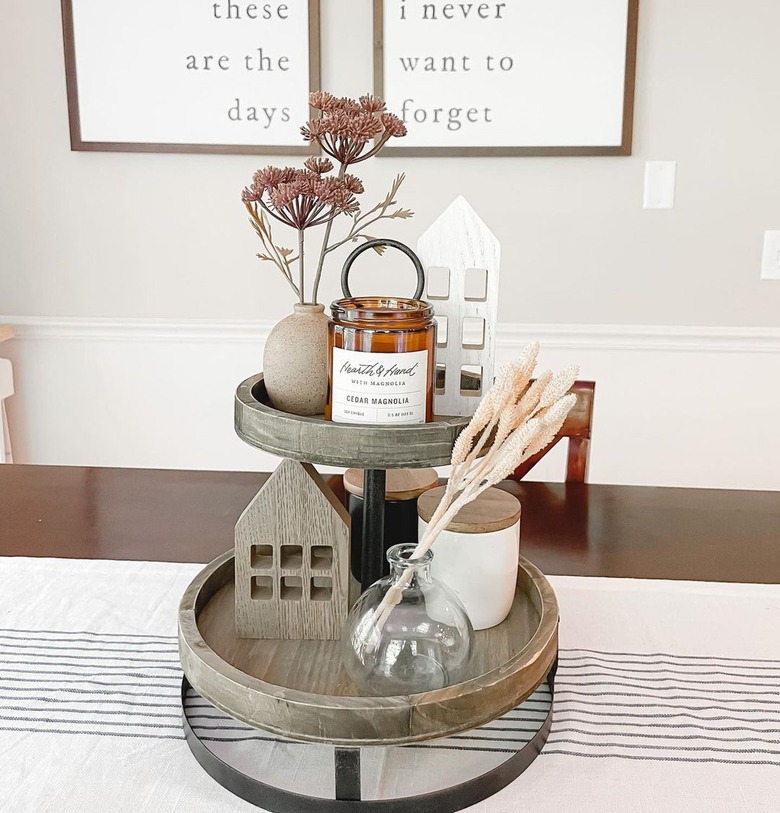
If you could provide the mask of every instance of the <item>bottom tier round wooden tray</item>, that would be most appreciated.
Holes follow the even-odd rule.
[[[342,665],[340,641],[245,640],[236,636],[234,617],[234,562],[232,550],[208,565],[193,581],[182,598],[179,615],[179,643],[181,663],[189,683],[203,697],[235,719],[291,739],[349,747],[398,745],[447,736],[482,724],[507,712],[533,693],[546,678],[557,658],[558,606],[554,592],[542,573],[527,560],[520,559],[515,600],[509,616],[500,626],[477,632],[471,678],[441,689],[413,695],[382,697],[360,697]]]

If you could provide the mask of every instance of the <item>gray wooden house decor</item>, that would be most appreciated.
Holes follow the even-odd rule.
[[[242,638],[335,640],[339,638],[348,610],[350,517],[347,511],[312,465],[285,458],[240,516],[235,529],[235,618],[237,635]]]
[[[464,198],[460,195],[421,237],[417,245],[417,252],[426,270],[426,297],[433,305],[438,325],[436,386],[434,398],[434,410],[437,415],[466,416],[473,414],[482,395],[492,383],[494,374],[495,340],[499,285],[500,243]]]

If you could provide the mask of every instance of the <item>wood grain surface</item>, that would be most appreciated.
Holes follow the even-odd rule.
[[[241,638],[288,639],[339,639],[349,607],[350,541],[350,514],[312,465],[286,459],[281,463],[241,515],[235,528],[235,625],[237,633]]]
[[[313,463],[334,466],[383,469],[416,468],[450,464],[453,442],[468,422],[468,417],[436,417],[432,423],[396,425],[388,424],[371,426],[337,423],[317,417],[305,418],[278,411],[270,406],[261,373],[239,384],[235,398],[235,428],[238,435],[247,443],[275,455]]]
[[[438,485],[438,475],[435,469],[429,468],[422,469],[391,469],[386,472],[385,497],[386,501],[401,501],[417,499],[424,492]],[[364,489],[364,469],[349,468],[344,474],[343,479],[344,488],[349,493],[362,498]]]
[[[479,725],[516,706],[540,685],[557,656],[558,605],[552,588],[538,569],[521,559],[515,604],[506,622],[476,634],[474,659],[470,676],[461,683],[421,694],[385,697],[360,697],[342,665],[340,641],[310,641],[254,640],[237,637],[234,620],[234,557],[228,552],[206,567],[185,592],[179,611],[179,640],[181,663],[192,686],[205,698],[235,718],[262,729],[300,740],[355,746],[403,744],[444,736]]]
[[[780,492],[551,483],[525,481],[501,485],[522,501],[521,552],[546,574],[765,583],[780,583]],[[234,523],[268,476],[261,472],[232,472],[14,465],[0,465],[0,555],[161,561],[206,563],[233,547]],[[330,480],[332,489],[343,495],[340,474]]]
[[[487,533],[507,528],[519,521],[521,514],[521,504],[516,497],[499,488],[490,487],[470,503],[464,506],[447,526],[447,530],[462,533]],[[418,501],[418,516],[428,523],[440,502],[445,490],[443,485],[424,493]]]

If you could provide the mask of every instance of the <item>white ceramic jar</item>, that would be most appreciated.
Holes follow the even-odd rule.
[[[500,624],[507,616],[512,606],[516,587],[519,555],[520,503],[515,497],[498,488],[490,488],[460,511],[434,543],[431,575],[444,583],[456,593],[464,605],[475,630],[484,629]],[[445,487],[438,487],[424,493],[418,500],[418,531],[421,538],[433,513],[440,501]]]

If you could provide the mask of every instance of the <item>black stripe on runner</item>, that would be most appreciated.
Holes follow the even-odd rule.
[[[472,730],[479,731],[513,732],[537,733],[538,728],[500,727],[487,724],[485,725],[479,726]]]
[[[553,739],[552,734],[548,741],[551,746],[558,744],[566,744],[592,748],[620,748],[646,750],[675,751],[694,751],[698,752],[709,751],[716,753],[737,754],[760,754],[780,757],[780,750],[774,751],[769,749],[755,748],[737,748],[731,749],[705,745],[697,746],[670,746],[639,743],[617,743],[613,742],[595,744],[562,737]]]
[[[733,760],[711,757],[701,758],[676,756],[668,757],[648,755],[644,755],[609,753],[586,753],[571,751],[563,749],[549,749],[545,747],[540,754],[544,756],[561,755],[566,756],[588,758],[607,758],[670,762],[697,763],[710,763],[730,765],[763,765],[780,767],[780,761],[762,760]]]
[[[681,664],[675,663],[660,669],[636,669],[618,665],[617,661],[595,662],[588,658],[586,663],[562,665],[559,670],[566,674],[579,674],[573,670],[584,669],[597,669],[605,671],[623,673],[658,674],[666,673],[676,675],[719,675],[735,677],[745,677],[752,680],[757,678],[778,679],[778,675],[770,675],[756,674],[756,672],[766,672],[767,666],[724,667],[725,669],[736,668],[756,671],[746,674],[742,674],[720,670],[714,671],[692,671]],[[648,662],[649,666],[660,666],[661,662]],[[691,667],[705,666],[705,664],[690,664]],[[681,666],[681,669],[673,669],[672,666]],[[632,661],[631,663],[641,663]]]
[[[556,717],[553,724],[553,731],[557,725],[574,722],[583,724],[596,726],[599,734],[605,725],[610,726],[630,726],[636,728],[666,728],[675,729],[690,728],[705,731],[750,731],[760,733],[773,733],[780,734],[780,728],[776,729],[754,728],[745,725],[733,726],[721,726],[709,727],[694,723],[677,722],[673,723],[660,723],[656,722],[642,723],[635,721],[605,721],[601,719],[591,720],[575,717]],[[705,717],[695,719],[710,721],[726,720],[731,722],[735,722],[731,717]],[[653,720],[652,716],[630,715],[642,719]],[[658,715],[662,717],[673,717],[678,715]],[[760,721],[746,721],[750,722],[762,722]]]
[[[140,639],[149,640],[178,641],[177,635],[155,635],[135,633],[110,633],[112,632],[101,633],[85,630],[72,631],[54,630],[29,630],[14,628],[0,628],[0,633],[18,633],[26,635],[84,635],[96,637],[106,637],[111,639],[122,638]]]
[[[597,655],[608,656],[620,658],[649,657],[665,658],[679,660],[711,661],[718,660],[733,662],[776,664],[780,667],[780,660],[776,659],[746,658],[740,658],[716,656],[682,655],[671,653],[656,652],[652,653],[624,652],[619,652],[582,648],[561,648],[558,652],[582,652]],[[561,661],[568,661],[574,659],[570,656],[559,656]]]
[[[732,714],[740,713],[749,714],[760,714],[765,715],[769,712],[765,709],[734,709],[718,705],[705,705],[701,706],[679,705],[660,702],[642,703],[634,702],[628,703],[592,701],[585,702],[576,698],[569,699],[556,697],[556,708],[561,704],[580,704],[581,707],[574,710],[582,712],[587,711],[588,707],[629,708],[633,709],[646,708],[671,708],[685,710],[691,709],[696,711],[713,710],[728,712]],[[719,702],[741,702],[739,701],[724,701]],[[675,698],[662,698],[666,699],[677,699]]]
[[[110,654],[76,655],[71,655],[42,653],[38,654],[7,652],[0,652],[0,656],[6,663],[15,663],[15,661],[5,660],[10,657],[26,659],[22,662],[41,663],[48,663],[38,658],[49,657],[53,659],[66,660],[74,660],[82,662],[91,661],[109,661],[142,665],[151,664],[164,664],[171,665],[180,670],[178,658],[152,659],[118,657]],[[56,660],[50,665],[57,665]]]
[[[120,703],[129,707],[172,708],[180,710],[177,716],[180,717],[181,703],[138,703],[128,700],[109,697],[93,698],[82,699],[76,698],[67,698],[69,699],[46,697],[39,696],[34,698],[21,696],[0,696],[0,700],[19,702],[23,700],[46,703],[59,704],[66,702],[89,704]],[[146,693],[131,696],[148,697]],[[38,691],[38,689],[26,689],[26,691]],[[91,695],[96,692],[88,691],[86,692]],[[8,689],[13,690],[11,687],[4,687]],[[60,691],[71,691],[69,690],[57,690]]]
[[[31,727],[18,727],[0,726],[0,731],[9,731],[29,733],[56,734],[81,734],[108,737],[136,738],[157,739],[167,739],[184,740],[183,732],[176,735],[145,733],[96,731],[56,729],[44,728],[40,729]]]
[[[734,681],[718,679],[708,680],[684,679],[677,674],[668,677],[654,676],[645,677],[640,675],[617,675],[610,673],[595,673],[565,674],[563,679],[569,684],[576,685],[581,683],[581,679],[590,678],[597,678],[596,683],[583,685],[594,685],[598,683],[620,685],[628,685],[629,681],[638,684],[649,683],[656,685],[660,682],[671,682],[675,684],[686,684],[706,686],[754,686],[764,688],[775,688],[780,695],[780,684],[755,682],[756,678],[752,676],[746,676],[744,681]],[[770,677],[766,676],[758,679],[766,680]],[[771,679],[776,681],[780,676]]]
[[[116,685],[141,685],[143,684],[127,684],[108,682],[100,682],[89,678],[94,677],[114,677],[118,678],[133,677],[158,681],[171,680],[175,681],[180,679],[174,676],[156,675],[131,672],[107,674],[102,672],[85,673],[73,672],[34,670],[18,670],[1,668],[0,673],[0,686],[2,681],[25,682],[67,683],[86,682],[109,686]],[[70,676],[77,676],[84,673],[84,678],[73,680],[64,680],[54,677],[49,677],[45,680],[39,680],[31,678],[22,678],[6,677],[5,673],[25,674],[34,675],[64,674]],[[176,684],[157,684],[161,687]],[[155,685],[155,684],[145,683],[143,685]]]
[[[42,666],[56,666],[58,673],[65,674],[81,674],[81,672],[61,672],[62,666],[75,666],[75,664],[62,664],[57,662],[41,661],[27,661],[26,664],[31,666],[35,665]],[[85,668],[100,669],[123,669],[127,671],[128,667],[115,664],[85,664]],[[180,676],[182,671],[180,666],[149,666],[150,671],[176,671]],[[15,672],[26,671],[28,670],[7,669],[4,664],[0,664],[0,668],[4,671]]]
[[[409,749],[447,750],[479,752],[516,753],[520,748],[509,749],[471,746],[441,745],[425,744],[411,744],[398,747]],[[296,746],[318,746],[323,744],[315,743],[308,743],[289,740],[284,740],[258,735],[253,736],[224,738],[208,736],[198,738],[203,741],[218,742],[227,743],[231,742],[264,741]]]
[[[30,722],[37,723],[78,724],[117,726],[162,729],[177,729],[180,727],[176,724],[155,723],[153,722],[146,723],[131,721],[99,720],[89,720],[77,719],[72,721],[64,719],[49,718],[41,717],[29,717],[12,715],[8,716],[0,714],[0,720],[11,722]]]
[[[298,741],[282,739],[269,736],[255,735],[244,737],[234,737],[224,738],[216,737],[212,735],[198,738],[204,741],[219,742],[227,743],[234,742],[259,741],[275,743],[294,746],[322,746],[325,744],[319,743],[310,743]]]
[[[201,730],[222,731],[239,731],[248,733],[254,730],[251,726],[245,725],[238,725],[234,726],[228,725],[214,725],[198,724],[197,726],[193,726],[193,729]],[[279,738],[279,741],[287,741],[283,738]]]
[[[122,710],[116,709],[80,709],[70,708],[40,709],[35,707],[25,706],[12,706],[0,705],[0,713],[7,711],[19,711],[31,713],[41,712],[52,713],[72,714],[77,715],[81,714],[96,715],[122,715],[126,716],[134,714],[131,709]],[[172,718],[180,720],[181,714],[176,712],[164,713],[141,712],[145,718]]]
[[[105,683],[99,685],[111,686],[115,685],[128,686],[134,686],[142,690],[141,692],[131,692],[124,690],[116,689],[110,692],[102,689],[70,688],[62,688],[59,686],[51,686],[52,681],[44,680],[38,681],[24,681],[31,682],[44,683],[49,686],[49,693],[74,693],[94,695],[108,695],[108,696],[120,694],[128,695],[132,697],[151,697],[168,699],[177,695],[169,693],[161,694],[149,693],[143,684],[115,684]],[[15,687],[3,686],[4,690],[25,691],[39,691],[38,687]],[[68,683],[77,683],[88,682],[93,683],[96,681],[68,681]]]
[[[778,744],[777,738],[765,739],[758,737],[715,737],[704,734],[685,734],[677,735],[665,733],[660,734],[625,732],[621,732],[606,730],[596,732],[570,727],[556,731],[554,727],[551,735],[572,733],[599,737],[599,742],[589,744],[597,747],[601,747],[600,739],[608,737],[626,737],[634,739],[655,739],[669,742],[699,740],[704,740],[725,743],[752,742],[759,742],[774,745]],[[623,743],[612,743],[612,745],[623,745]]]
[[[716,699],[722,703],[760,704],[774,706],[780,706],[780,697],[777,692],[738,692],[730,690],[725,690],[716,694],[742,695],[747,694],[777,697],[777,701],[754,699],[741,699],[713,698],[711,693],[706,693],[707,696],[687,695],[663,695],[658,699],[683,700],[700,700]],[[629,692],[609,691],[591,692],[565,688],[561,688],[556,690],[560,694],[574,695],[580,697],[637,697],[648,699],[652,698],[645,692]],[[672,691],[676,687],[669,687]]]
[[[35,639],[15,638],[0,635],[0,647],[26,650],[30,649],[59,650],[92,651],[96,648],[108,652],[128,652],[128,647],[141,646],[156,646],[164,648],[158,651],[138,650],[139,654],[161,654],[165,652],[178,653],[178,647],[162,642],[129,642],[122,644],[114,642],[102,642],[89,639],[51,639],[51,643],[43,639]],[[52,643],[70,643],[75,642],[91,644],[91,646],[52,646]],[[7,643],[4,638],[14,643]]]

